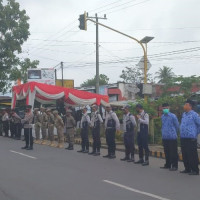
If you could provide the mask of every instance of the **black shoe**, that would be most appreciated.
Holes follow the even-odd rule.
[[[144,162],[144,160],[140,159],[137,161],[133,163],[138,164],[143,164]]]
[[[109,158],[110,157],[109,153],[108,155],[102,156],[105,158]]]
[[[89,153],[89,150],[85,150],[85,151],[82,152],[84,153]]]
[[[27,150],[33,150],[33,147],[29,147],[27,148],[25,149]]]
[[[132,159],[128,159],[127,162],[134,162],[134,158],[130,158]]]
[[[124,161],[126,161],[130,159],[131,158],[125,157],[119,160]]]
[[[148,166],[149,165],[149,161],[146,161],[142,163],[142,166]]]
[[[159,168],[161,169],[170,169],[170,167],[164,166],[162,167]]]
[[[186,173],[184,174],[189,173],[191,172],[188,170],[182,170],[184,171],[180,171],[180,173]]]
[[[116,158],[115,154],[111,154],[113,155],[110,155],[109,159],[115,159]]]
[[[84,150],[80,150],[76,152],[83,153],[84,151]]]
[[[24,147],[20,148],[22,149],[27,149],[29,147],[26,146]]]
[[[97,152],[92,155],[94,156],[100,156],[100,152]]]
[[[193,172],[188,173],[188,175],[199,175],[199,172],[191,171]]]
[[[177,167],[173,167],[168,170],[170,171],[177,171],[179,169]]]
[[[72,147],[70,147],[66,150],[74,150],[74,148]]]
[[[93,155],[97,152],[92,151],[92,152],[87,153],[90,155]]]

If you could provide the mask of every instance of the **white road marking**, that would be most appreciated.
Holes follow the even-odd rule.
[[[11,150],[10,151],[10,152],[24,156],[32,159],[38,159],[35,157],[31,156],[18,152]]]
[[[160,196],[149,193],[135,189],[124,185],[120,184],[107,180],[103,180],[103,181],[112,185],[114,185],[130,191],[141,194],[146,196],[151,197],[155,199],[162,200],[169,200],[171,199],[164,198]]]

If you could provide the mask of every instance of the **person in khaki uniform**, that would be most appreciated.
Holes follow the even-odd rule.
[[[71,116],[72,111],[68,109],[67,111],[66,109],[66,115],[65,122],[67,137],[69,145],[68,148],[64,148],[68,150],[73,150],[74,143],[74,139],[75,129],[76,123],[72,115]]]
[[[40,113],[39,112],[39,108],[35,108],[34,111],[34,117],[35,131],[36,140],[35,141],[36,144],[40,143],[40,134],[41,126],[42,118],[40,117],[42,117]]]
[[[41,116],[42,120],[41,125],[42,139],[43,140],[41,144],[46,144],[47,143],[46,139],[47,141],[47,123],[48,119],[47,115],[45,111],[45,108],[41,108]]]
[[[51,110],[49,109],[47,109],[47,114],[48,120],[47,124],[48,130],[48,139],[50,140],[50,144],[49,145],[54,147],[55,146],[54,141],[54,115],[53,115]]]
[[[58,139],[58,143],[57,148],[63,148],[64,146],[64,123],[62,119],[58,114],[58,111],[56,110],[54,111],[53,111],[55,123],[55,126],[57,130]]]

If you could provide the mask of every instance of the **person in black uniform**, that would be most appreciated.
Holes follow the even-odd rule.
[[[149,153],[148,142],[148,138],[149,120],[149,116],[144,110],[142,105],[141,104],[137,104],[136,106],[136,110],[138,114],[136,117],[137,117],[138,121],[138,132],[137,136],[139,151],[139,160],[134,164],[142,164],[142,166],[146,166],[149,165]],[[143,149],[145,152],[145,160],[144,162],[143,153]]]

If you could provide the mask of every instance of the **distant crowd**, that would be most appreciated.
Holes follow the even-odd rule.
[[[77,124],[77,120],[74,119],[71,109],[66,109],[65,115],[61,117],[57,110],[52,111],[51,109],[39,108],[35,108],[32,112],[32,106],[28,105],[25,111],[25,116],[22,118],[17,114],[15,109],[12,109],[10,114],[4,109],[1,118],[2,128],[0,134],[8,138],[10,129],[10,137],[20,141],[21,137],[22,127],[24,131],[25,146],[21,149],[29,150],[33,150],[33,144],[46,144],[53,147],[64,148],[64,140],[65,134],[69,145],[65,149],[70,150],[74,150],[74,137]],[[180,124],[175,114],[170,112],[170,106],[167,102],[162,105],[163,112],[162,119],[162,137],[165,156],[165,164],[161,168],[176,172],[178,169],[178,154],[177,135],[180,131],[181,152],[182,151],[183,162],[185,169],[180,173],[186,173],[190,175],[199,175],[199,170],[198,165],[199,161],[197,149],[197,137],[200,132],[200,116],[193,110],[194,106],[194,102],[188,99],[183,107],[184,111]],[[120,131],[120,123],[116,113],[112,111],[112,107],[108,104],[105,108],[106,112],[104,121],[98,110],[98,105],[91,105],[92,112],[90,117],[87,111],[87,107],[82,107],[82,114],[80,120],[81,149],[77,152],[82,153],[86,153],[90,155],[97,156],[101,156],[101,139],[100,135],[102,126],[104,124],[105,133],[108,150],[107,155],[102,156],[105,158],[112,159],[116,158],[116,148],[115,139],[116,133]],[[137,115],[135,116],[130,113],[130,106],[127,105],[122,108],[124,114],[123,117],[123,134],[125,150],[125,157],[120,159],[122,161],[131,162],[145,166],[149,165],[149,149],[148,145],[149,123],[149,114],[144,111],[142,104],[137,104],[136,109]],[[139,159],[135,161],[135,135],[137,135],[137,141],[139,152]],[[91,129],[93,141],[92,151],[89,151],[89,140],[88,135],[89,129]],[[57,131],[57,141],[55,141],[55,135],[54,131],[55,127]],[[33,127],[35,132],[35,138],[33,138]],[[42,138],[40,138],[40,133],[42,134]]]

